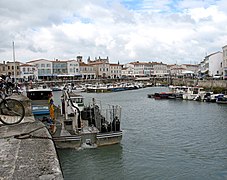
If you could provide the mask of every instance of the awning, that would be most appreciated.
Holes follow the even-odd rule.
[[[56,76],[59,77],[70,77],[83,76],[80,74],[74,74],[76,75],[70,74],[60,74]]]
[[[73,77],[75,75],[68,75],[64,74],[60,74],[56,76],[59,77]]]
[[[183,71],[182,74],[194,74],[194,72],[192,71]]]

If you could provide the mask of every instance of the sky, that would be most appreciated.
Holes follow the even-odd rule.
[[[83,60],[86,62],[88,58],[95,59],[95,57],[105,58],[108,56],[110,62],[124,64],[135,61],[146,62],[150,62],[154,61],[169,64],[197,64],[203,60],[205,56],[218,51],[222,51],[222,47],[227,45],[227,0],[0,0],[0,62],[5,61],[13,61],[13,41],[15,45],[15,52],[16,60],[23,62],[42,58],[50,60],[58,59],[63,60],[75,59],[78,55],[83,56]]]

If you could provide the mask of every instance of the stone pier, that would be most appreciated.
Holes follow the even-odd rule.
[[[0,124],[0,180],[11,180],[15,179],[28,180],[38,179],[45,180],[53,179],[54,180],[62,180],[63,177],[56,151],[53,141],[49,132],[45,126],[40,122],[35,120],[33,116],[26,116],[23,121],[19,124],[9,126],[7,125]],[[30,110],[28,108],[27,115],[30,115]],[[22,97],[18,97],[19,100]]]

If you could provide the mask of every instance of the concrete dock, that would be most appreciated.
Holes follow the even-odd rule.
[[[51,179],[56,180],[62,180],[63,177],[56,151],[53,141],[49,132],[45,126],[40,122],[35,120],[33,116],[26,116],[23,121],[19,124],[9,126],[0,124],[0,180],[11,180],[15,179],[22,180],[34,180],[32,179],[49,180]]]

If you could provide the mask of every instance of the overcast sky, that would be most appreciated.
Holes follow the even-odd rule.
[[[163,62],[169,64],[198,63],[207,55],[217,51],[222,51],[222,47],[227,44],[227,0],[0,0],[0,63],[4,60],[13,61],[12,44],[14,40],[15,46],[16,60],[23,62],[36,59],[43,58],[51,60],[56,59],[64,60],[71,59],[75,59],[77,55],[82,55],[85,63],[89,55],[93,59],[96,57],[106,58],[108,56],[111,63],[117,63],[118,61],[122,64],[134,61],[139,61],[143,62],[154,61]]]

